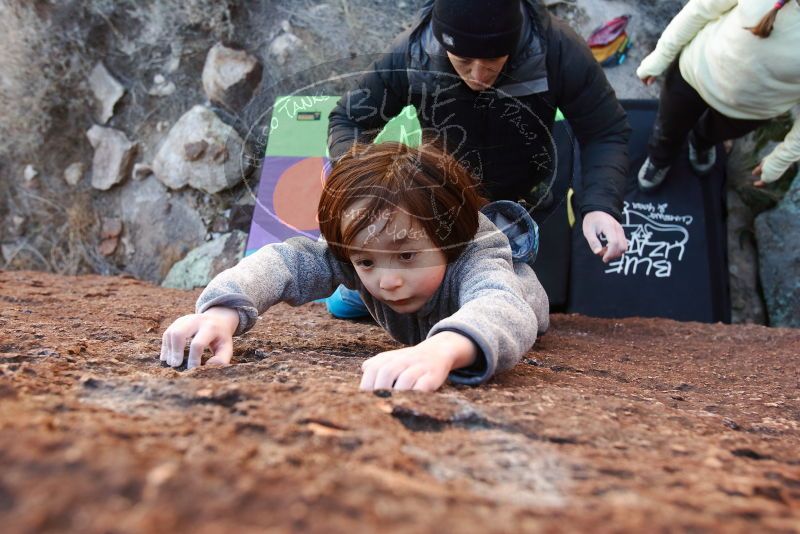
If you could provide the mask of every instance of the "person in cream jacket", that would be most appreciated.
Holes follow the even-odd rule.
[[[636,73],[648,85],[654,82],[656,77],[666,72],[657,119],[648,147],[648,157],[639,173],[639,188],[648,191],[660,186],[688,135],[690,162],[699,176],[709,172],[716,159],[715,145],[722,141],[739,137],[800,104],[800,0],[690,0],[664,31],[654,51],[643,60]],[[793,162],[800,160],[800,122],[796,121],[788,135],[753,171],[758,186],[777,180]]]

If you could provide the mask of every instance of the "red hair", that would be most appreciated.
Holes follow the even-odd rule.
[[[394,141],[377,144],[357,144],[336,163],[323,188],[317,212],[321,232],[334,256],[341,261],[349,262],[349,249],[357,234],[388,212],[390,217],[399,210],[406,212],[444,254],[448,261],[454,261],[474,237],[478,227],[478,211],[486,201],[479,193],[473,178],[457,161],[438,146],[427,142],[416,149]],[[341,224],[348,210],[358,200],[366,201],[347,225]]]

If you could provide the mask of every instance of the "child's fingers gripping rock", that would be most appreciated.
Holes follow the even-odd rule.
[[[213,341],[211,348],[214,354],[215,355],[206,362],[207,365],[218,366],[222,366],[229,365],[231,361],[233,353],[233,342],[231,336],[222,336]]]
[[[160,361],[165,362],[167,361],[169,352],[169,344],[168,339],[167,332],[166,329],[162,336],[162,341],[160,353]]]
[[[419,345],[381,353],[366,361],[362,366],[363,374],[360,389],[364,390],[385,389],[435,391],[444,384],[452,367],[450,358],[442,354],[438,354],[423,343]]]
[[[363,373],[359,388],[362,390],[371,390],[375,389],[375,383],[378,372],[382,367],[383,363],[389,359],[392,351],[380,353],[364,361],[361,367]]]
[[[427,373],[418,378],[413,387],[413,390],[418,391],[432,392],[438,390],[444,382],[444,379],[432,373]]]
[[[397,361],[390,356],[394,351],[380,353],[364,362],[362,365],[363,376],[360,384],[360,390],[391,389],[395,379],[402,370]]]
[[[183,363],[184,351],[188,339],[192,337],[197,333],[200,323],[200,316],[196,314],[192,314],[178,318],[167,328],[162,337],[161,355],[160,359],[173,367],[178,367]]]
[[[423,365],[413,365],[413,366],[406,368],[397,378],[395,382],[394,388],[398,390],[408,390],[417,389],[416,385],[419,380],[428,373],[429,369]]]
[[[191,341],[189,348],[189,353],[187,363],[187,370],[201,365],[201,357],[206,348],[209,347],[215,338],[215,333],[209,328],[204,329],[200,329]]]
[[[406,363],[399,359],[393,359],[386,362],[378,369],[372,389],[391,389],[393,388],[398,377],[406,368]]]
[[[362,370],[363,372],[361,381],[358,389],[365,390],[370,390],[374,389],[375,377],[377,373],[377,367],[371,366],[362,365]]]
[[[236,310],[218,307],[207,310],[201,314],[193,314],[180,317],[168,327],[162,338],[161,360],[167,362],[170,366],[177,367],[182,364],[187,341],[191,338],[187,367],[192,368],[201,365],[201,357],[206,348],[210,348],[215,355],[207,362],[213,365],[226,365],[230,363],[233,351],[232,338],[237,327],[239,319]]]

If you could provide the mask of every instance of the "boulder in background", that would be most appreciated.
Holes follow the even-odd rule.
[[[186,257],[173,266],[164,280],[161,286],[179,289],[192,289],[208,285],[212,278],[224,270],[235,265],[243,256],[245,249],[247,234],[238,230],[220,236],[191,251]]]
[[[89,77],[89,85],[95,97],[101,105],[101,110],[99,120],[104,125],[113,115],[115,105],[124,94],[125,91],[123,87],[108,71],[102,62],[98,62],[93,69]]]
[[[87,136],[94,150],[91,184],[95,189],[107,190],[124,180],[130,170],[136,150],[136,144],[130,141],[122,131],[95,125],[87,131]]]
[[[204,90],[210,101],[234,109],[242,109],[252,97],[254,91],[261,81],[263,69],[261,64],[256,58],[241,50],[236,50],[217,43],[210,50],[206,58],[202,75],[202,82]]]
[[[130,181],[121,189],[119,210],[125,231],[122,242],[130,243],[131,249],[125,253],[135,250],[135,254],[131,254],[126,263],[126,271],[141,279],[157,282],[161,282],[175,262],[185,257],[187,253],[204,242],[207,231],[204,223],[196,209],[184,195],[172,194],[152,176],[139,181]]]
[[[766,324],[766,311],[758,286],[758,254],[754,228],[754,218],[757,213],[752,206],[743,200],[743,195],[749,200],[754,192],[752,172],[755,146],[755,138],[752,134],[734,142],[727,158],[727,182],[726,199],[728,216],[727,221],[727,242],[731,308],[731,321],[735,324],[747,323],[758,324]]]
[[[789,190],[776,208],[762,213],[755,219],[755,226],[759,252],[759,262],[762,285],[771,326],[791,327],[796,328],[800,327],[800,173],[794,179]]]
[[[168,133],[167,138],[159,150],[153,163],[153,171],[158,180],[171,189],[179,189],[187,185],[211,194],[230,188],[242,180],[242,173],[237,165],[225,165],[227,161],[238,157],[241,153],[244,142],[236,131],[221,120],[209,109],[198,104],[181,117]]]

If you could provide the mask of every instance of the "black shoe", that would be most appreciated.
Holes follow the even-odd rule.
[[[706,150],[699,150],[696,145],[696,138],[693,130],[689,135],[689,160],[692,167],[698,176],[705,176],[709,174],[716,162],[716,145]]]
[[[670,166],[662,167],[657,167],[653,164],[648,157],[643,164],[638,173],[638,182],[640,190],[644,192],[649,192],[654,190],[660,186],[666,177],[670,169]]]

